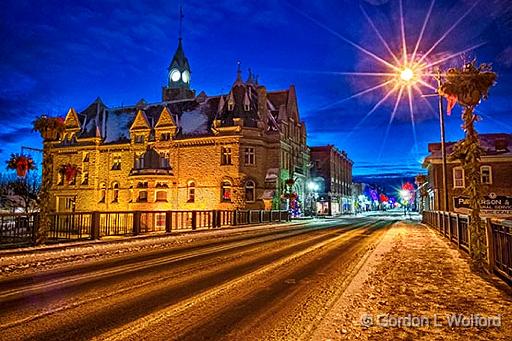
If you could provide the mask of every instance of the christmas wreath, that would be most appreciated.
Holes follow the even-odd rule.
[[[81,173],[80,168],[77,166],[73,164],[74,165],[68,163],[68,164],[62,164],[59,170],[59,173],[63,175],[68,183],[72,181],[77,175]]]

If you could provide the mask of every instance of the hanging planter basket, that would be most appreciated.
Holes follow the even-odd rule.
[[[64,132],[65,128],[64,121],[61,117],[50,117],[43,115],[33,121],[33,130],[39,132],[45,141],[53,141],[58,139],[60,135]]]
[[[18,154],[11,154],[11,158],[7,162],[7,169],[16,170],[17,176],[20,177],[25,177],[28,171],[36,169],[35,163],[31,157],[26,155]]]

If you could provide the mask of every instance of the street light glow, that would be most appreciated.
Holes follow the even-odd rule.
[[[414,73],[412,69],[408,67],[406,67],[401,71],[400,76],[401,79],[406,82],[410,82],[413,78],[414,77]]]

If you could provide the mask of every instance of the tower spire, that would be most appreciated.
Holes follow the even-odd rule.
[[[180,5],[180,9],[179,26],[179,39],[180,43],[182,39],[182,28],[184,15],[183,14],[183,6],[181,2]]]

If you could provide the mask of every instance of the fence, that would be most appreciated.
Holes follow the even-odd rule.
[[[48,240],[52,241],[71,240],[98,239],[107,236],[118,236],[148,234],[158,232],[170,232],[176,230],[191,230],[206,229],[263,223],[290,221],[290,214],[286,211],[239,210],[235,211],[221,210],[206,210],[204,211],[136,211],[114,212],[82,212],[54,213],[50,215],[50,225],[48,233]],[[0,247],[18,246],[24,244],[33,244],[35,240],[35,234],[38,224],[38,214],[0,214]]]
[[[512,283],[512,222],[503,220],[493,219],[483,219],[486,228],[487,260],[489,267],[504,278],[510,283]],[[470,216],[453,213],[438,211],[423,211],[423,220],[424,223],[437,229],[443,235],[458,245],[458,247],[468,253],[470,253],[470,231],[468,227],[470,220]]]

